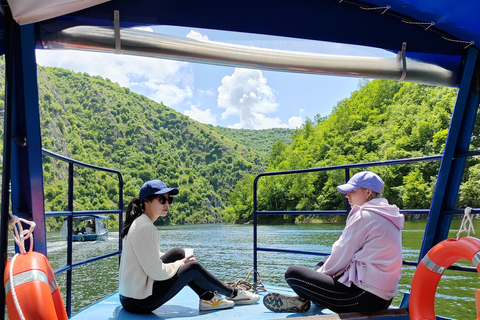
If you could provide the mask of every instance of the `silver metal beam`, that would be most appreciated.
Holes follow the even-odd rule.
[[[51,35],[42,39],[43,49],[71,49],[101,52],[119,52],[125,54],[201,63],[256,69],[277,71],[353,77],[398,80],[434,85],[447,86],[454,86],[456,75],[451,71],[435,65],[415,61],[407,59],[405,65],[403,59],[390,58],[341,56],[285,51],[228,44],[210,41],[164,35],[132,29],[120,29],[120,33],[112,28],[102,27],[80,26],[67,29],[57,34]]]

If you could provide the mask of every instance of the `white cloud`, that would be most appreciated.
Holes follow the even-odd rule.
[[[221,117],[225,119],[233,115],[238,115],[240,118],[240,122],[233,125],[232,128],[261,129],[276,127],[288,127],[278,118],[270,118],[266,116],[276,111],[278,107],[273,89],[267,85],[267,80],[263,75],[261,71],[256,70],[236,68],[233,74],[225,76],[222,80],[222,84],[218,89],[219,93],[217,101],[219,107],[225,109]]]
[[[153,32],[153,29],[150,27],[146,27],[146,26],[144,27],[135,27],[131,28],[134,29],[144,31]]]
[[[205,89],[207,90],[198,90],[199,94],[209,96],[214,96],[215,94],[215,92],[214,91],[210,89]]]
[[[287,128],[288,126],[282,123],[281,119],[277,117],[273,118],[266,117],[265,115],[257,113],[253,113],[250,119],[248,124],[242,121],[233,125],[228,126],[229,128],[238,129],[255,129],[257,130],[273,128]]]
[[[164,83],[159,84],[155,84],[155,90],[152,94],[151,98],[158,102],[162,102],[166,105],[170,107],[178,104],[188,98],[192,98],[193,92],[190,87],[180,88],[172,84]]]
[[[121,86],[130,88],[133,91],[146,96],[158,102],[162,101],[169,106],[173,106],[192,96],[193,80],[192,71],[187,63],[175,61],[125,55],[112,55],[112,54],[65,50],[61,51],[45,50],[37,50],[37,61],[39,65],[45,66],[62,67],[77,72],[85,72],[91,75],[96,75],[107,78]]]
[[[207,35],[202,35],[202,34],[196,31],[192,30],[187,34],[186,38],[191,38],[199,40],[209,40]]]
[[[216,123],[216,116],[212,114],[211,109],[203,110],[200,109],[196,106],[192,105],[190,110],[185,110],[184,113],[186,115],[193,119],[202,123],[215,125]]]
[[[301,127],[303,124],[303,118],[300,116],[293,116],[295,117],[291,117],[288,121],[289,125],[288,126],[289,128],[294,129]]]

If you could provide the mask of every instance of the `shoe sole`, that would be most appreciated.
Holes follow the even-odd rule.
[[[220,305],[216,306],[212,306],[204,307],[199,308],[200,311],[207,311],[218,310],[229,309],[234,307],[234,305]]]
[[[264,296],[263,302],[266,308],[274,312],[283,312],[302,313],[307,312],[310,308],[310,301],[306,299],[296,296],[288,296],[277,293],[270,293]]]
[[[235,306],[231,305],[233,306],[225,306],[219,307],[203,308],[198,309],[201,311],[206,311],[221,310],[233,308]]]
[[[219,302],[217,299],[215,302],[211,304],[205,303],[201,303],[198,310],[203,311],[219,310],[233,308],[235,304],[227,300],[223,300],[223,302]]]
[[[232,301],[236,304],[234,305],[245,305],[256,304],[254,303],[258,302],[259,298],[254,300],[252,299],[241,299],[237,300],[233,299],[229,299],[227,300]]]

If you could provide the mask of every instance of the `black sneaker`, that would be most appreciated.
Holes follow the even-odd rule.
[[[288,312],[303,313],[309,310],[311,305],[310,300],[305,299],[298,296],[289,296],[278,293],[269,293],[264,296],[263,302],[266,308],[274,312]]]

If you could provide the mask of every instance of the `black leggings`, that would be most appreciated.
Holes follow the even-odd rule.
[[[285,279],[288,284],[299,296],[310,300],[317,305],[321,307],[327,308],[337,313],[352,312],[368,312],[384,310],[390,306],[392,299],[387,301],[375,295],[356,286],[352,283],[350,287],[338,282],[337,278],[315,271],[323,265],[324,259],[316,266],[314,270],[306,267],[295,265],[289,267],[285,274]]]
[[[236,295],[236,290],[226,285],[209,272],[198,262],[191,262],[181,266],[173,277],[166,280],[154,282],[152,295],[144,299],[137,299],[125,297],[120,294],[120,302],[125,310],[134,313],[148,313],[158,308],[172,298],[186,285],[190,286],[197,294],[202,299],[208,300],[212,298],[215,291],[223,295],[230,297]],[[180,248],[173,248],[163,255],[161,258],[164,263],[169,263],[185,258],[184,250]]]

